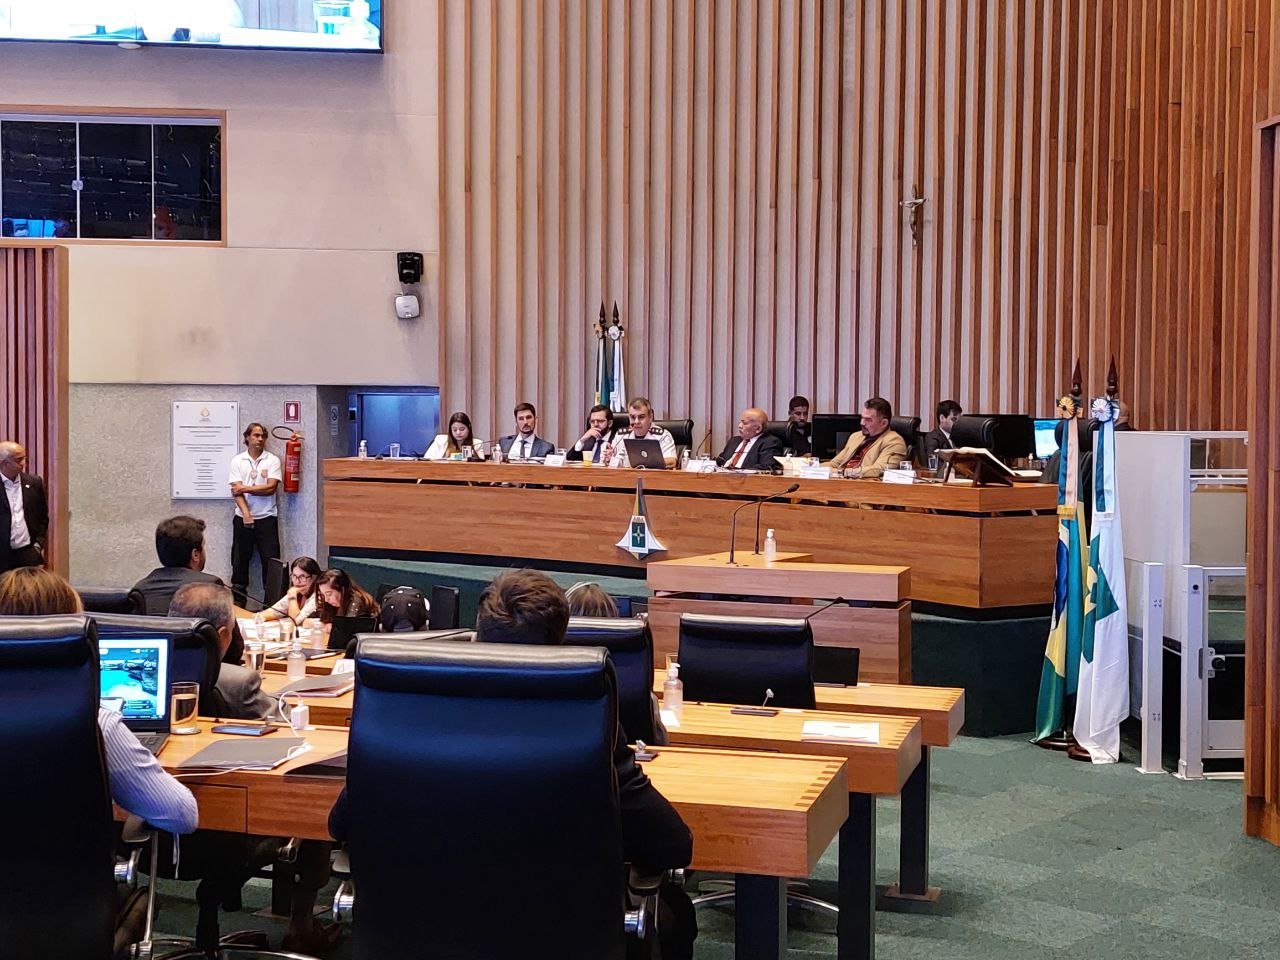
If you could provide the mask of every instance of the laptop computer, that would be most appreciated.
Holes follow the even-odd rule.
[[[170,673],[171,639],[167,637],[99,637],[100,678],[100,697],[104,700],[120,702],[120,712],[126,725],[152,754],[158,754],[169,737]]]
[[[658,440],[643,438],[641,439],[627,439],[622,442],[626,452],[628,464],[632,469],[667,469],[667,464],[662,452],[661,444]]]
[[[369,614],[369,616],[334,616],[328,640],[328,647],[329,651],[345,650],[352,639],[359,633],[365,633],[374,632],[376,628],[377,618]]]

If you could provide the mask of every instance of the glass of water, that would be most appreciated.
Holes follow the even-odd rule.
[[[247,667],[260,674],[263,672],[265,659],[265,646],[263,642],[259,640],[247,641],[245,645],[245,663]]]
[[[401,445],[398,443],[389,443],[389,459],[397,459],[400,457],[401,449]]]
[[[936,472],[938,468],[939,460],[938,456],[935,453],[928,456],[928,467],[931,472]]]
[[[196,719],[198,712],[199,684],[195,682],[176,682],[171,685],[171,733],[179,735],[194,734],[199,733],[200,729]]]

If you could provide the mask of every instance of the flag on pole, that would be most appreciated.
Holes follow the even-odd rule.
[[[1129,712],[1127,599],[1122,538],[1115,468],[1115,420],[1119,404],[1109,396],[1093,401],[1092,416],[1101,423],[1094,444],[1093,504],[1090,531],[1088,578],[1075,716],[1073,730],[1076,741],[1088,750],[1093,763],[1118,762],[1120,754],[1119,725]]]
[[[1053,610],[1044,659],[1036,713],[1036,741],[1046,738],[1063,729],[1064,697],[1076,694],[1083,632],[1085,579],[1088,563],[1088,552],[1084,542],[1084,505],[1080,498],[1078,429],[1074,419],[1065,419],[1058,424],[1062,434],[1060,448],[1058,514],[1059,521]],[[1064,396],[1063,401],[1076,405],[1070,398]]]
[[[602,300],[600,307],[599,319],[593,326],[594,333],[597,340],[596,363],[596,379],[595,404],[610,404],[613,390],[609,369],[609,355],[606,349],[606,317],[605,306]]]
[[[613,310],[613,322],[608,333],[612,341],[611,388],[610,399],[598,401],[602,403],[608,402],[613,412],[625,412],[627,408],[627,398],[624,363],[622,346],[624,334],[616,301]]]

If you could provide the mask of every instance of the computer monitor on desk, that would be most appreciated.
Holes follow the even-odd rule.
[[[1056,426],[1060,421],[1056,419],[1035,419],[1034,427],[1035,456],[1040,459],[1048,459],[1060,448],[1055,433]]]
[[[846,444],[850,436],[861,430],[861,417],[855,414],[817,414],[812,417],[811,446],[811,454],[823,460],[831,460]]]

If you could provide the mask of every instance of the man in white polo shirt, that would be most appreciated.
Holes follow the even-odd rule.
[[[255,548],[260,558],[264,597],[268,605],[278,599],[271,562],[279,560],[281,553],[279,536],[276,491],[282,479],[281,462],[275,455],[265,450],[267,431],[261,423],[249,423],[244,433],[246,451],[239,454],[231,461],[229,478],[231,491],[237,510],[233,523],[232,564],[232,588],[237,604],[246,605],[250,565]]]

